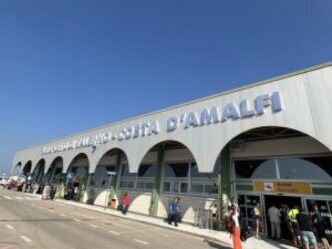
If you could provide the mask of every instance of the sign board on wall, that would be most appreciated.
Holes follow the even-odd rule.
[[[311,186],[309,182],[301,182],[281,181],[254,181],[253,183],[254,191],[257,192],[283,194],[304,194],[308,195],[312,194],[312,190]]]
[[[251,100],[243,99],[236,103],[234,102],[229,102],[222,106],[215,106],[207,107],[202,110],[194,110],[171,116],[165,120],[165,132],[169,133],[178,130],[180,126],[185,130],[192,128],[197,128],[209,125],[220,125],[230,120],[238,120],[256,117],[261,117],[265,112],[268,107],[270,107],[272,114],[280,112],[283,108],[279,92],[275,91],[270,94],[262,94]],[[83,137],[54,144],[45,145],[42,151],[42,155],[43,155],[81,148],[105,144],[111,141],[122,141],[158,135],[162,131],[160,127],[160,120],[151,120],[136,124],[123,127],[122,126],[118,132],[114,132],[109,131]]]

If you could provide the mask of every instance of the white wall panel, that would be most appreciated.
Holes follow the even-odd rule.
[[[32,171],[37,161],[44,157],[46,163],[45,171],[46,173],[51,162],[58,156],[62,156],[64,161],[63,172],[66,172],[72,160],[80,153],[85,153],[89,161],[89,171],[94,172],[96,165],[105,153],[111,149],[121,149],[127,157],[130,171],[136,172],[141,162],[151,148],[160,142],[172,140],[182,143],[189,149],[196,161],[201,172],[211,172],[219,153],[229,141],[238,135],[251,129],[266,126],[277,126],[291,128],[305,133],[321,142],[331,150],[332,146],[332,132],[330,132],[332,125],[332,79],[331,64],[306,71],[266,82],[248,86],[243,88],[202,99],[143,116],[80,133],[23,150],[17,152],[13,161],[13,166],[20,162],[24,165],[28,160],[32,160]],[[252,101],[260,94],[271,94],[275,91],[279,91],[283,105],[283,111],[276,113],[272,113],[271,108],[265,108],[265,114],[249,118],[234,120],[227,120],[226,122],[184,129],[182,121],[176,131],[166,133],[166,124],[169,117],[174,116],[180,117],[194,110],[199,114],[204,108],[216,106],[222,109],[227,103],[231,102],[237,105],[244,99]],[[73,140],[102,133],[118,134],[123,127],[133,126],[158,119],[160,126],[160,131],[158,135],[153,134],[121,141],[112,140],[105,144],[100,144],[95,147],[87,147],[50,154],[42,155],[43,147],[47,145],[66,143]]]

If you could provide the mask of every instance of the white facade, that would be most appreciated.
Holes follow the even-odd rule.
[[[179,142],[186,146],[192,154],[198,166],[200,172],[212,172],[216,161],[221,151],[234,137],[251,129],[269,126],[285,127],[299,131],[315,139],[327,151],[332,151],[332,134],[331,130],[332,120],[332,63],[329,63],[281,77],[247,86],[224,93],[219,94],[127,120],[62,138],[53,140],[47,143],[18,151],[14,156],[13,167],[19,164],[24,167],[30,160],[32,164],[31,173],[41,159],[45,160],[44,172],[46,173],[54,159],[61,157],[64,163],[63,173],[67,172],[72,161],[78,154],[83,153],[87,155],[89,162],[89,172],[93,173],[104,154],[112,149],[119,148],[127,155],[130,172],[136,172],[143,159],[152,147],[162,142],[171,140]],[[219,112],[216,122],[209,124],[200,120],[202,114],[205,110],[212,111],[217,108]],[[241,116],[239,104],[244,100],[248,100],[248,108],[244,108],[248,117],[235,118],[234,110]],[[280,95],[281,109],[273,112],[275,107],[271,96],[274,92]],[[264,113],[258,115],[259,108],[254,109],[255,101],[263,104]],[[174,117],[178,118],[178,123],[174,124]],[[230,103],[232,109],[226,109]],[[78,144],[83,140],[84,146]],[[186,158],[191,155],[181,155]],[[221,122],[222,118],[228,119]],[[139,126],[139,131],[134,129]],[[100,135],[96,140],[95,139],[96,135]],[[250,116],[252,110],[254,115]]]

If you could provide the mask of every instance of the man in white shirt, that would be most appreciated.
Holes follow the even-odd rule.
[[[271,229],[271,237],[274,239],[280,239],[281,237],[281,230],[280,223],[281,223],[280,219],[281,215],[279,209],[274,205],[272,205],[268,210],[268,216],[270,221]]]

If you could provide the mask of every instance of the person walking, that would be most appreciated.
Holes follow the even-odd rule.
[[[310,222],[310,218],[309,215],[305,214],[304,210],[301,206],[300,211],[300,213],[296,215],[296,219],[298,222],[299,228],[303,243],[304,249],[310,249],[309,245],[313,247],[313,249],[318,249],[317,245],[317,241],[312,229]]]
[[[239,221],[239,215],[238,208],[236,205],[232,205],[231,207],[230,214],[230,218],[232,219],[233,223],[233,230],[232,234],[233,242],[233,249],[242,249],[241,238],[241,231]]]
[[[179,206],[179,198],[177,197],[175,197],[170,205],[170,216],[168,222],[169,225],[171,225],[173,221],[175,223],[173,224],[177,227],[178,225],[180,209]]]
[[[329,243],[326,236],[325,231],[324,221],[322,216],[321,213],[320,213],[317,205],[316,204],[313,208],[313,214],[312,219],[315,231],[316,236],[320,239],[324,247],[324,249],[329,249]]]
[[[256,204],[253,210],[253,216],[255,220],[256,237],[256,238],[260,238],[259,234],[259,230],[262,225],[262,211],[260,205],[260,203],[256,203]]]
[[[271,231],[271,235],[272,239],[277,239],[277,240],[281,239],[281,227],[280,225],[281,221],[280,219],[281,215],[279,209],[273,204],[268,210],[268,215],[270,222]]]
[[[122,200],[122,212],[125,216],[127,212],[130,204],[131,202],[130,196],[129,196],[128,192],[125,192],[123,197]]]

